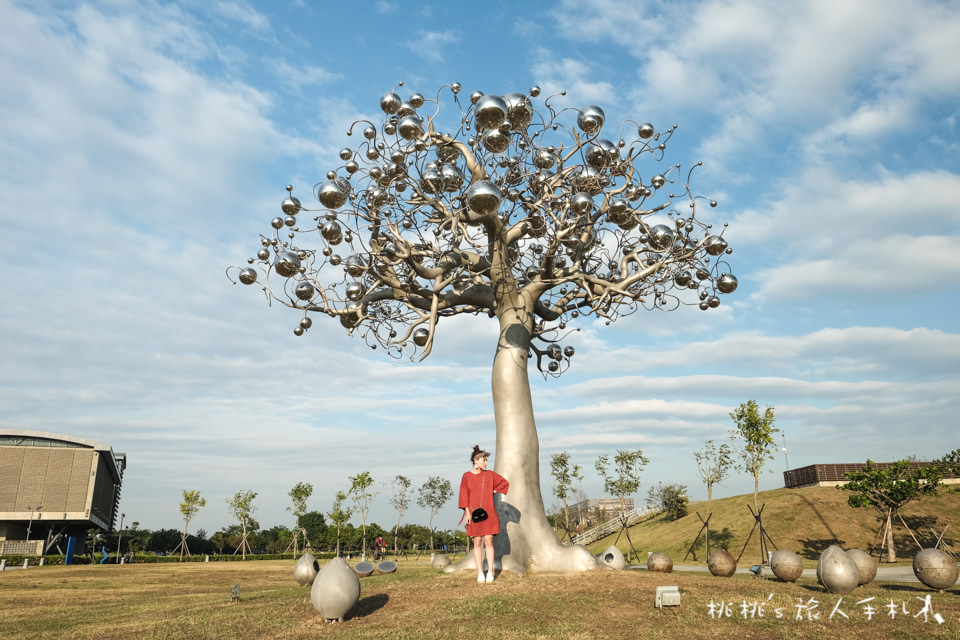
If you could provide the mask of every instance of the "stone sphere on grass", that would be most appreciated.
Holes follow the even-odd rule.
[[[772,570],[776,577],[785,582],[793,582],[801,576],[803,571],[803,565],[800,557],[795,551],[783,549],[779,550],[772,554],[770,564]]]
[[[836,545],[830,545],[821,555],[818,562],[817,571],[818,581],[831,593],[843,595],[851,593],[859,584],[859,571],[857,565],[851,557],[847,555],[842,548]]]
[[[845,552],[857,565],[859,576],[859,585],[864,585],[870,583],[876,578],[877,572],[877,564],[875,560],[871,555],[860,549],[850,549]]]
[[[647,562],[647,570],[653,572],[668,573],[672,572],[673,566],[673,562],[669,555],[664,552],[654,552],[649,555]]]
[[[712,553],[706,562],[711,575],[722,577],[731,577],[736,571],[737,565],[736,561],[726,549],[721,549]]]
[[[936,548],[926,548],[917,553],[913,561],[913,571],[920,582],[933,589],[943,590],[952,587],[957,581],[960,570],[956,562],[945,552]]]

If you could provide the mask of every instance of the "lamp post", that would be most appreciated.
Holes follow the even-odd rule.
[[[785,434],[782,434],[782,438],[783,442],[782,452],[784,453],[785,457],[786,470],[789,470],[789,462],[787,449],[786,445]]]
[[[30,517],[28,523],[28,527],[27,531],[26,540],[29,541],[31,533],[33,516],[35,511],[38,512],[42,510],[43,506],[41,505],[36,507],[35,509],[28,505],[27,508],[30,512]]]
[[[121,520],[119,529],[118,542],[116,554],[118,558],[118,563],[121,563],[119,559],[120,557],[120,553],[122,538],[123,526],[123,522],[125,517],[125,513],[121,513]]]

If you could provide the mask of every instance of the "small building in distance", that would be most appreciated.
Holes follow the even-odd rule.
[[[793,488],[811,486],[839,486],[844,484],[848,481],[845,474],[862,470],[866,467],[866,463],[843,463],[839,464],[816,464],[785,471],[783,475],[785,488]],[[960,483],[960,479],[952,474],[945,474],[942,484],[955,484]],[[911,468],[919,468],[927,466],[932,462],[911,462]],[[889,468],[893,463],[888,462],[874,464],[879,468]]]
[[[114,452],[108,444],[75,436],[41,431],[6,429],[0,431],[0,555],[40,555],[56,548],[64,549],[67,536],[85,537],[88,530],[95,527],[105,532],[113,531],[118,510],[123,474],[126,467],[126,454]]]
[[[569,507],[572,526],[589,527],[601,524],[620,515],[621,504],[618,498],[601,498],[599,499],[590,499],[581,501]],[[634,508],[634,498],[625,498],[624,502],[625,512],[630,513]]]

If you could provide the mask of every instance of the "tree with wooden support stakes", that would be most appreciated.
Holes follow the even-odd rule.
[[[398,555],[398,537],[401,519],[404,512],[409,506],[411,497],[411,490],[412,484],[409,478],[402,475],[397,475],[389,485],[388,501],[394,508],[397,512],[398,518],[394,531],[394,558],[396,559]]]
[[[240,543],[234,553],[240,552],[244,560],[248,552],[252,554],[252,549],[248,540],[248,525],[251,521],[252,515],[255,509],[253,502],[256,498],[258,493],[251,490],[239,491],[230,498],[227,499],[227,504],[229,509],[234,516],[240,522],[242,535]]]
[[[369,471],[363,471],[354,476],[350,477],[351,487],[348,493],[353,499],[357,509],[360,512],[362,524],[361,544],[362,548],[361,552],[363,560],[366,560],[366,530],[367,518],[369,513],[370,505],[377,493],[373,490],[374,481]]]
[[[335,496],[331,511],[327,514],[331,521],[336,527],[337,534],[336,553],[336,557],[340,556],[341,537],[342,529],[349,521],[353,514],[353,508],[346,506],[346,502],[348,498],[348,494],[343,491],[338,491]]]
[[[643,454],[641,450],[618,450],[613,461],[613,468],[610,469],[609,457],[605,454],[598,457],[594,465],[604,482],[604,492],[608,495],[615,496],[618,500],[620,509],[618,515],[621,527],[617,537],[617,542],[621,534],[625,534],[634,556],[639,562],[639,555],[634,547],[630,536],[626,513],[626,498],[636,493],[640,486],[640,473],[649,461]]]
[[[580,465],[570,464],[570,454],[566,451],[551,455],[551,474],[554,480],[553,487],[554,495],[562,501],[564,521],[563,519],[564,535],[560,540],[572,540],[571,534],[568,499],[574,493],[575,483],[582,482],[583,478]]]
[[[456,315],[471,315],[498,323],[491,380],[496,430],[496,472],[509,480],[511,489],[496,506],[505,532],[493,540],[505,571],[582,572],[597,567],[593,556],[584,546],[560,544],[547,520],[540,487],[539,444],[528,375],[532,365],[545,376],[558,376],[568,369],[575,350],[567,338],[577,322],[599,320],[608,324],[639,310],[671,310],[688,305],[708,311],[721,305],[720,296],[738,288],[725,257],[731,250],[710,210],[717,204],[691,190],[692,170],[662,163],[676,126],[658,131],[652,124],[630,120],[608,128],[603,109],[593,104],[577,108],[559,106],[560,94],[538,102],[540,88],[500,96],[474,91],[466,101],[458,83],[443,86],[432,98],[415,91],[405,100],[393,88],[380,99],[382,119],[354,123],[363,140],[340,151],[340,163],[313,189],[320,208],[305,207],[290,184],[287,196],[246,266],[229,269],[243,285],[259,284],[268,299],[298,311],[294,334],[305,335],[320,316],[334,318],[349,332],[392,357],[422,360],[432,352],[440,325]]]
[[[180,560],[181,562],[185,553],[188,557],[191,555],[188,546],[187,539],[189,523],[195,516],[202,507],[206,506],[206,499],[202,498],[199,490],[182,490],[183,501],[178,505],[185,524],[180,543],[173,551],[180,550]]]
[[[418,505],[429,510],[430,550],[434,551],[434,527],[433,523],[435,515],[453,497],[454,493],[451,482],[438,476],[432,476],[419,488],[418,499]]]
[[[298,557],[298,542],[301,536],[304,538],[304,549],[309,543],[299,519],[307,512],[307,501],[313,492],[313,485],[310,483],[298,482],[290,491],[288,494],[292,502],[292,506],[287,508],[288,511],[292,511],[295,517],[295,526],[292,539],[290,545],[293,549],[294,557]]]
[[[883,524],[877,538],[882,538],[881,551],[886,548],[888,562],[896,562],[897,554],[893,534],[894,522],[897,518],[907,531],[914,536],[899,512],[904,505],[921,497],[936,495],[945,470],[942,464],[934,462],[915,468],[909,460],[903,460],[883,466],[879,466],[868,459],[863,469],[846,473],[848,481],[837,488],[853,493],[848,498],[848,505],[856,508],[873,507],[880,513]],[[871,554],[876,545],[876,540],[871,548]],[[913,537],[918,547],[923,548]]]
[[[763,506],[758,505],[759,478],[766,463],[775,459],[772,453],[775,449],[774,434],[780,431],[774,425],[774,409],[767,406],[762,415],[755,400],[749,400],[729,414],[737,428],[731,431],[731,438],[741,443],[737,452],[740,458],[739,470],[751,473],[754,480],[753,508],[748,507],[754,519],[754,525],[738,558],[738,562],[755,531],[759,530],[760,564],[768,563],[767,541],[777,548],[763,526],[762,519]]]
[[[709,522],[712,515],[711,508],[713,485],[720,483],[734,472],[735,468],[734,450],[728,443],[722,443],[718,446],[712,439],[706,441],[703,448],[694,452],[694,456],[697,464],[698,472],[707,489],[707,499],[705,511],[706,519],[697,512],[702,525],[686,554],[684,560],[690,555],[697,546],[700,536],[705,533],[705,544],[707,558],[710,554],[710,533]]]

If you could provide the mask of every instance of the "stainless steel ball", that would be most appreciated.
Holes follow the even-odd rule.
[[[484,95],[479,99],[474,107],[474,118],[476,123],[479,128],[490,129],[495,129],[501,125],[506,121],[508,113],[508,108],[506,103],[501,97],[494,95]]]
[[[672,572],[673,566],[673,562],[669,555],[664,552],[654,552],[649,555],[647,562],[647,569],[652,572],[667,573]]]
[[[521,93],[515,92],[504,95],[504,100],[507,106],[507,117],[513,129],[522,129],[528,126],[531,121],[534,114],[534,110],[528,97]]]
[[[349,183],[345,179],[335,180],[328,180],[321,184],[318,190],[317,196],[322,205],[328,209],[335,209],[341,207],[346,203],[349,192]]]
[[[397,126],[397,130],[400,136],[406,140],[413,140],[419,137],[423,132],[422,126],[418,117],[414,115],[408,115],[401,118]]]
[[[278,254],[273,266],[278,275],[285,277],[290,277],[298,273],[301,265],[300,258],[295,254],[287,251],[283,251]]]
[[[488,214],[497,210],[502,199],[502,196],[497,186],[490,181],[480,180],[473,183],[467,190],[465,199],[468,206],[473,210],[481,214]]]
[[[726,294],[734,292],[738,286],[738,281],[736,277],[731,274],[723,273],[717,281],[717,287],[720,292]]]
[[[309,300],[314,296],[315,291],[314,286],[307,282],[300,282],[295,288],[295,294],[297,298],[304,301]]]
[[[650,123],[642,123],[638,128],[638,136],[643,139],[649,139],[654,135],[655,131],[654,126]]]
[[[428,343],[429,333],[428,329],[422,327],[415,330],[412,337],[414,344],[421,347],[425,346]]]
[[[850,549],[845,552],[854,562],[857,566],[859,577],[858,584],[861,585],[867,584],[873,581],[877,574],[877,565],[876,561],[871,555],[860,549]]]
[[[920,582],[931,588],[941,590],[951,588],[957,581],[960,571],[956,562],[943,550],[935,548],[926,548],[917,553],[913,561],[913,571]]]
[[[712,575],[720,577],[731,577],[736,571],[737,565],[736,561],[730,553],[723,548],[712,553],[707,560],[707,565],[709,570]]]
[[[301,209],[301,202],[295,197],[291,196],[283,200],[281,207],[284,213],[290,216],[296,215]]]
[[[239,275],[239,281],[243,284],[250,285],[256,282],[257,278],[257,273],[254,269],[250,267],[242,268]]]
[[[704,240],[704,248],[709,255],[714,256],[721,255],[727,248],[728,244],[722,236],[714,235],[709,235]]]
[[[352,301],[357,301],[361,299],[365,293],[365,288],[361,283],[353,282],[347,285],[345,292],[346,298]]]
[[[581,110],[577,120],[578,127],[583,131],[589,134],[595,133],[601,129],[605,121],[605,115],[603,109],[595,105],[590,105]]]
[[[648,241],[651,247],[659,251],[665,250],[673,245],[676,235],[673,229],[666,225],[661,224],[652,226],[648,235]]]
[[[485,148],[492,153],[503,153],[509,146],[510,138],[498,129],[491,129],[484,134],[481,141]]]
[[[785,582],[793,582],[802,575],[803,569],[802,561],[799,555],[792,550],[782,549],[772,554],[770,561],[771,568],[776,577]]]
[[[383,95],[380,100],[380,106],[384,113],[389,114],[396,113],[399,108],[401,103],[401,99],[399,95],[393,92],[390,92]]]
[[[817,567],[817,574],[818,580],[829,592],[843,595],[851,592],[859,585],[859,573],[856,563],[846,554],[842,548],[836,545],[831,545],[821,554]]]

